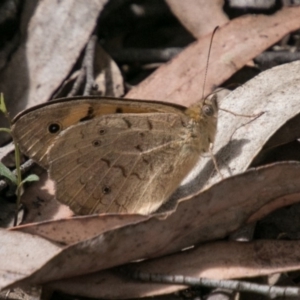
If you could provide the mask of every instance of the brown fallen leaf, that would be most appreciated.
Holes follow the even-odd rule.
[[[176,252],[191,245],[222,238],[244,225],[249,218],[264,205],[286,195],[300,193],[300,163],[281,163],[247,171],[245,173],[228,178],[216,184],[209,189],[192,197],[184,199],[180,202],[175,212],[168,216],[163,215],[151,216],[145,220],[111,230],[104,233],[65,248],[57,255],[42,264],[31,272],[23,273],[24,283],[41,283],[98,271],[139,259],[144,258],[152,258]],[[0,277],[0,287],[4,288],[8,285],[2,285]],[[12,280],[10,284],[21,284]],[[0,261],[0,270],[2,269]]]
[[[128,224],[133,224],[147,220],[150,216],[135,215],[105,214],[100,215],[80,216],[72,218],[47,221],[33,224],[23,225],[16,227],[10,228],[10,230],[15,231],[15,230],[40,236],[55,242],[66,245],[74,244],[94,237],[100,234]]]
[[[275,199],[269,203],[266,203],[266,205],[264,205],[257,211],[252,215],[251,215],[247,221],[247,223],[252,223],[261,219],[268,215],[271,212],[276,210],[282,207],[289,206],[300,201],[300,196],[299,192],[294,194],[286,195]]]
[[[299,261],[300,257],[299,252],[300,241],[259,240],[247,243],[239,242],[215,242],[202,245],[194,249],[181,252],[180,253],[129,265],[128,270],[137,270],[148,273],[158,273],[172,275],[179,275],[218,279],[227,279],[251,277],[263,276],[281,272],[295,271],[300,269],[300,265]],[[170,293],[186,288],[185,286],[181,286],[140,282],[132,280],[126,274],[122,273],[117,269],[106,270],[86,275],[68,279],[51,282],[46,286],[62,292],[78,296],[109,299],[124,299],[146,297]]]
[[[213,87],[221,84],[250,60],[272,45],[288,33],[299,28],[300,7],[284,8],[275,14],[270,16],[261,15],[251,16],[244,16],[233,20],[220,28],[215,35],[211,52],[209,67],[204,96],[211,92]],[[208,51],[211,34],[210,34],[187,47],[169,63],[162,66],[155,72],[136,87],[131,90],[125,97],[129,98],[144,99],[167,101],[188,106],[201,98]]]

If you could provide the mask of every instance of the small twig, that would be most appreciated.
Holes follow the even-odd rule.
[[[84,61],[84,63],[86,71],[86,84],[83,95],[90,95],[93,87],[94,81],[94,64],[95,48],[97,40],[97,36],[93,35],[90,39],[87,45],[86,50]]]
[[[131,278],[142,281],[149,282],[171,284],[179,285],[196,286],[204,286],[210,288],[223,288],[233,290],[240,292],[252,292],[274,298],[281,296],[288,297],[300,297],[300,288],[294,287],[285,287],[273,286],[258,284],[250,282],[239,281],[235,280],[220,280],[205,278],[200,278],[178,275],[171,275],[161,274],[147,273],[135,271],[130,274]]]

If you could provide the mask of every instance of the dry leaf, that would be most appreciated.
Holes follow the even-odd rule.
[[[149,217],[140,215],[136,215],[102,214],[103,215],[82,216],[66,219],[46,221],[34,224],[23,225],[9,229],[13,231],[15,230],[40,236],[55,242],[67,245],[74,244],[94,237],[104,232],[115,229],[128,224],[134,224],[148,219]]]

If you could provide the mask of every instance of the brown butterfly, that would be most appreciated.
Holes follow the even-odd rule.
[[[193,167],[202,153],[207,152],[215,137],[217,122],[217,105],[216,98],[206,99],[188,108],[174,104],[142,100],[132,100],[89,96],[55,100],[26,110],[13,118],[12,133],[22,152],[49,170],[50,177],[56,182],[56,196],[59,201],[68,205],[77,214],[85,214],[111,212],[134,213],[148,214],[158,209],[170,196]]]

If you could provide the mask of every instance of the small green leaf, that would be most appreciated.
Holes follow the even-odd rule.
[[[36,175],[36,174],[32,174],[28,176],[22,181],[22,185],[23,184],[26,182],[30,182],[37,181],[39,180],[39,176]]]
[[[1,111],[5,114],[7,114],[7,111],[4,99],[3,93],[0,93],[0,111]]]
[[[17,179],[15,175],[14,175],[12,171],[10,171],[1,161],[0,164],[0,175],[1,175],[8,179],[12,182],[16,184],[17,184]]]

